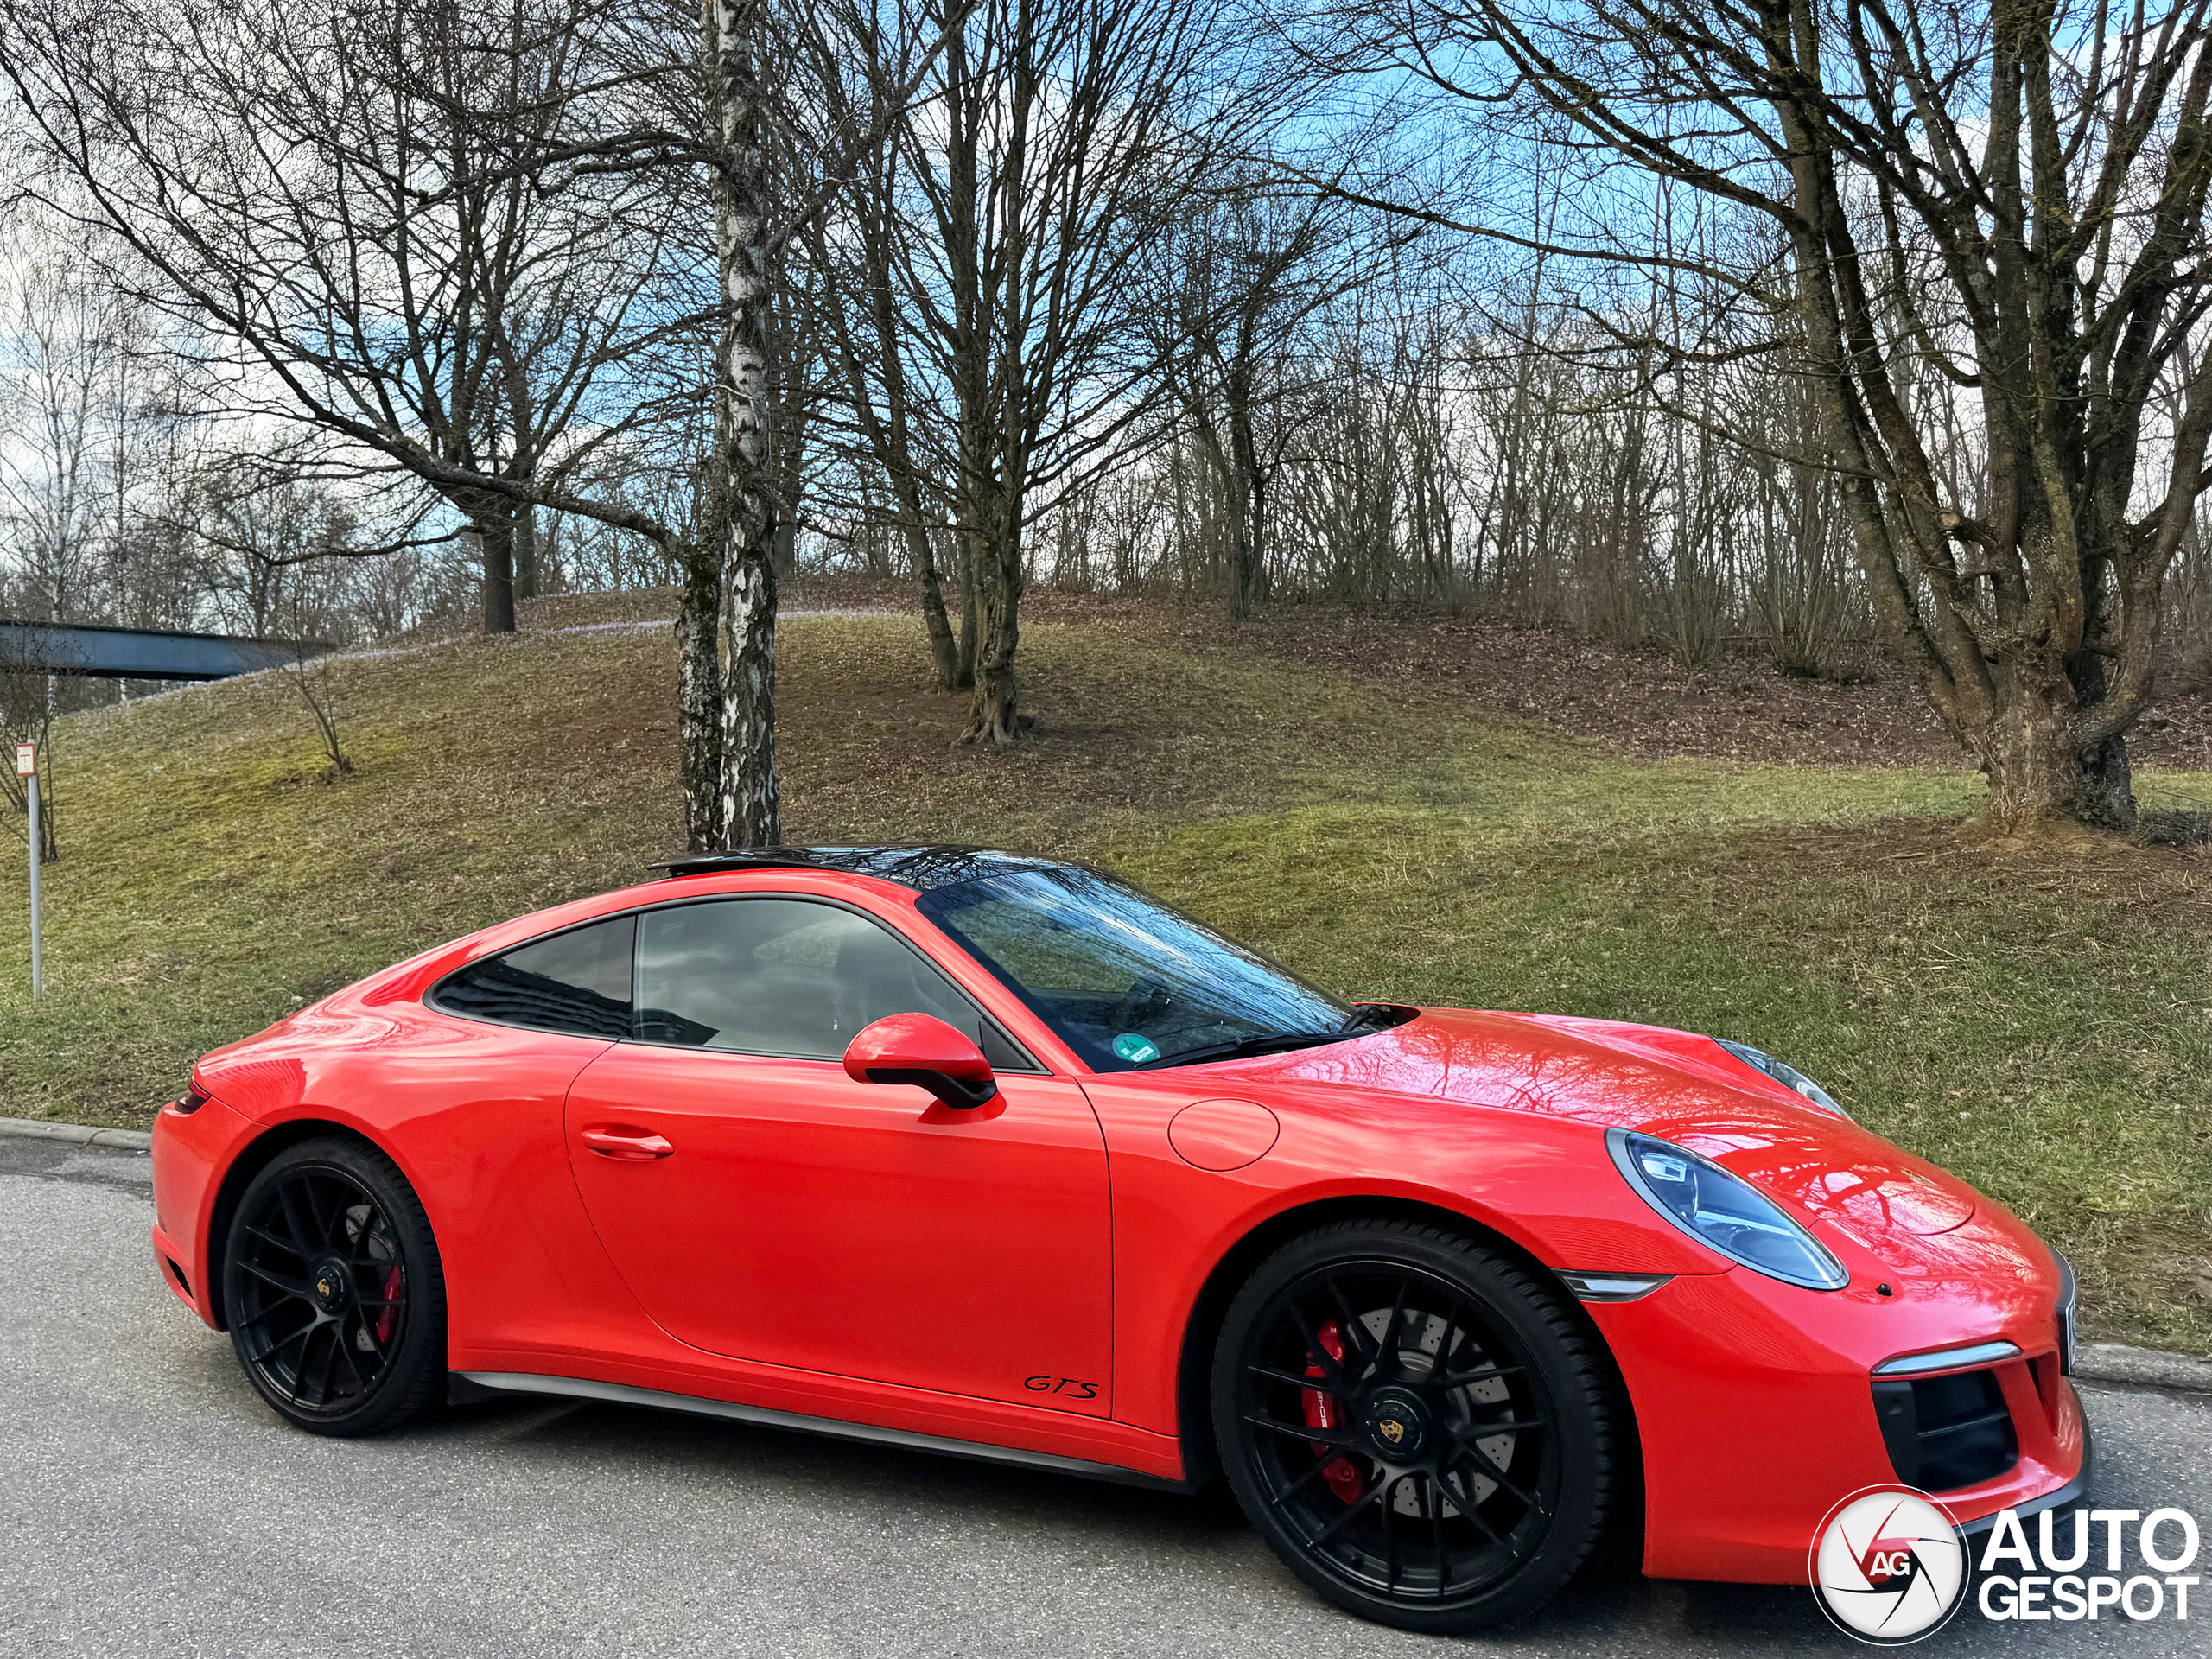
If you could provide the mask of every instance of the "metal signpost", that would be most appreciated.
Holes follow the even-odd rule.
[[[32,995],[36,1001],[42,995],[42,976],[40,903],[41,845],[37,771],[37,748],[35,743],[20,743],[16,749],[16,769],[18,776],[25,780],[28,807],[29,862],[30,969]]]

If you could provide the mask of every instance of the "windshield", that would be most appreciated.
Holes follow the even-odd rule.
[[[1065,866],[1023,869],[938,888],[921,896],[918,908],[1024,1001],[1095,1071],[1109,1071],[1276,1050],[1361,1034],[1353,1010],[1264,959],[1130,887],[1093,871]]]

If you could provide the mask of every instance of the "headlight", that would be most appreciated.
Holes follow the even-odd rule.
[[[1836,1258],[1801,1225],[1751,1185],[1696,1153],[1650,1136],[1615,1128],[1607,1132],[1607,1147],[1628,1182],[1661,1214],[1717,1252],[1755,1271],[1797,1287],[1823,1290],[1842,1288],[1849,1276]]]
[[[1726,1039],[1713,1039],[1746,1065],[1777,1080],[1811,1103],[1849,1120],[1849,1116],[1818,1084],[1795,1068],[1752,1046]]]

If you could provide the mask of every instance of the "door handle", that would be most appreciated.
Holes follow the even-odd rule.
[[[662,1135],[646,1131],[616,1128],[592,1128],[582,1130],[581,1137],[587,1147],[600,1155],[617,1160],[644,1161],[664,1158],[674,1153],[673,1145]]]

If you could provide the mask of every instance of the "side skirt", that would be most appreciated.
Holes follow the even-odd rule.
[[[841,1420],[811,1416],[702,1397],[584,1379],[521,1373],[459,1372],[449,1374],[485,1394],[529,1394],[593,1400],[688,1413],[764,1427],[932,1452],[1148,1489],[1187,1493],[1196,1489],[1190,1484],[1116,1465],[1033,1451],[950,1439]]]

